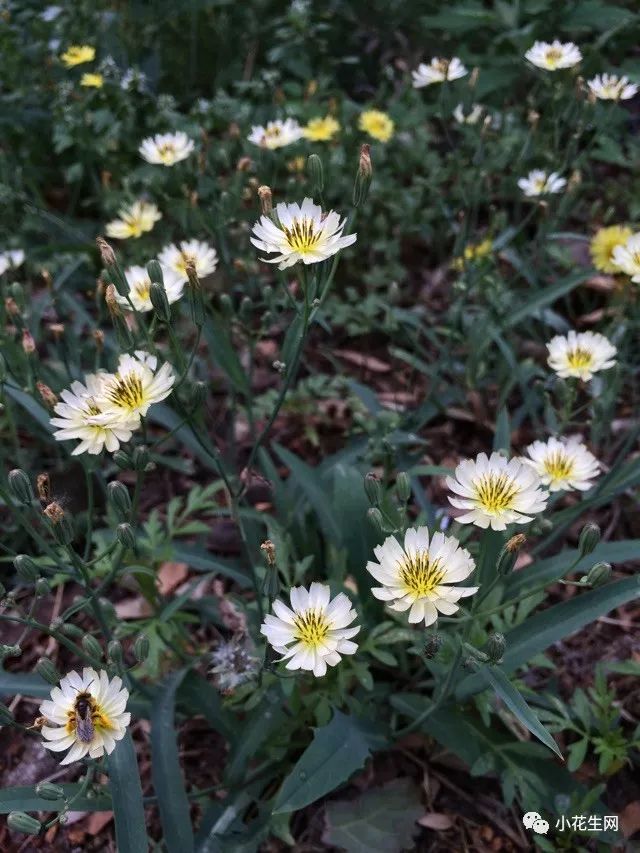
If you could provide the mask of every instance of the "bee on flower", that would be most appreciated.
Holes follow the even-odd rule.
[[[556,39],[551,43],[535,41],[533,46],[525,53],[525,58],[535,66],[548,71],[554,71],[569,68],[578,64],[583,58],[580,50],[573,42],[562,43]]]
[[[630,234],[627,238],[624,244],[615,246],[612,251],[612,263],[618,271],[621,271],[630,276],[633,282],[640,282],[640,232]]]
[[[102,397],[107,407],[120,413],[123,418],[134,416],[142,417],[146,415],[151,405],[160,402],[170,395],[176,378],[172,366],[167,362],[158,369],[156,357],[144,351],[136,351],[134,355],[124,354],[120,356],[117,373],[107,376],[103,388]]]
[[[559,193],[564,189],[567,183],[566,179],[559,176],[559,173],[555,172],[548,173],[544,170],[536,169],[530,172],[527,176],[519,179],[517,183],[519,187],[527,197],[538,197],[543,195]]]
[[[152,230],[156,222],[163,218],[156,205],[142,201],[136,201],[128,207],[121,208],[119,212],[119,218],[106,224],[106,233],[108,237],[119,239],[138,238],[144,233]]]
[[[187,241],[182,241],[179,246],[171,244],[163,248],[158,257],[160,264],[180,280],[184,282],[188,281],[187,268],[188,263],[193,263],[199,279],[205,278],[216,270],[218,262],[217,252],[211,245],[206,242],[195,239]]]
[[[470,108],[465,109],[462,103],[459,103],[452,112],[455,119],[459,124],[474,125],[480,121],[484,114],[484,107],[476,103],[472,104]]]
[[[595,268],[601,272],[613,274],[621,271],[620,266],[614,261],[614,253],[618,246],[625,246],[632,234],[632,229],[626,226],[615,225],[599,229],[590,241],[590,254]]]
[[[341,592],[331,600],[330,587],[314,581],[308,590],[303,586],[290,589],[290,608],[279,600],[273,601],[273,615],[266,616],[259,631],[286,663],[286,668],[290,670],[300,669],[313,672],[316,677],[325,676],[328,666],[336,666],[341,660],[341,655],[353,655],[358,645],[350,640],[360,631],[360,626],[348,627],[357,616],[348,597]]]
[[[303,129],[304,137],[311,141],[330,141],[340,130],[340,124],[332,115],[328,115],[324,118],[320,117],[312,118]]]
[[[188,158],[193,151],[195,146],[194,141],[188,137],[186,133],[180,131],[175,133],[157,134],[152,137],[145,138],[138,149],[141,156],[149,163],[169,167]]]
[[[3,252],[0,252],[0,276],[10,269],[17,269],[24,263],[25,257],[24,251],[20,249],[16,249],[12,250],[7,250]]]
[[[94,46],[84,45],[72,45],[60,56],[61,62],[68,68],[74,67],[78,65],[93,61],[96,53]]]
[[[367,570],[383,586],[372,588],[373,595],[379,600],[390,602],[389,607],[396,611],[409,611],[408,622],[413,623],[424,622],[425,626],[433,624],[440,614],[450,616],[460,608],[457,603],[461,598],[470,596],[476,593],[479,587],[461,587],[453,585],[468,578],[475,570],[475,563],[468,551],[461,547],[456,537],[449,537],[438,531],[431,538],[427,527],[409,528],[404,536],[404,546],[393,536],[389,536],[382,544],[373,549],[378,562],[371,561],[367,562]]]
[[[604,73],[596,76],[587,82],[588,88],[595,98],[603,100],[612,100],[617,101],[630,99],[638,93],[639,85],[630,82],[626,76],[618,77],[617,75]]]
[[[615,365],[616,361],[617,348],[602,334],[589,331],[579,333],[571,329],[566,336],[560,335],[553,337],[547,345],[548,353],[548,365],[562,378],[577,378],[587,381],[591,379],[594,373],[611,368]]]
[[[272,150],[286,146],[300,140],[304,134],[304,130],[295,119],[288,118],[284,121],[278,120],[268,122],[266,126],[252,126],[250,135],[247,137],[250,142],[260,147]]]
[[[146,269],[139,266],[132,266],[125,270],[125,276],[129,289],[129,299],[125,296],[116,293],[115,298],[120,305],[126,309],[131,310],[131,305],[139,312],[150,312],[153,308],[150,296],[151,290],[151,280]],[[183,294],[184,282],[175,275],[171,274],[164,277],[164,287],[169,305],[179,300]]]
[[[600,470],[600,463],[584,444],[579,436],[573,436],[566,439],[549,438],[546,442],[538,440],[529,445],[526,450],[529,458],[524,457],[523,461],[532,466],[550,492],[574,490],[585,491],[590,489]]]
[[[539,476],[532,468],[516,458],[509,460],[494,451],[489,458],[486,453],[480,453],[475,460],[468,459],[459,463],[455,470],[454,477],[447,477],[446,484],[456,497],[449,496],[449,502],[458,509],[467,510],[455,520],[461,524],[472,523],[484,529],[490,527],[496,531],[505,530],[509,523],[525,524],[533,521],[533,516],[545,510],[549,494],[542,489]]]
[[[276,221],[264,214],[253,227],[251,241],[254,246],[268,254],[276,254],[276,258],[260,258],[265,262],[278,264],[281,271],[301,261],[306,265],[321,262],[356,241],[357,234],[342,236],[346,221],[333,211],[324,214],[320,206],[315,204],[310,198],[305,198],[301,205],[281,203],[275,207]]]
[[[437,83],[456,80],[467,75],[468,71],[459,58],[455,57],[449,59],[433,57],[429,64],[421,63],[418,65],[417,69],[412,71],[413,88],[420,88]]]
[[[360,116],[358,123],[359,129],[363,131],[376,140],[384,143],[388,142],[393,136],[395,128],[395,124],[387,113],[374,109],[364,111]]]
[[[104,79],[102,74],[98,73],[84,73],[81,78],[80,83],[81,87],[92,88],[102,88],[104,83]]]
[[[81,675],[73,670],[62,679],[59,685],[51,690],[50,699],[42,702],[39,712],[46,721],[41,730],[44,740],[43,747],[54,752],[68,751],[60,764],[67,765],[79,760],[87,755],[94,759],[113,752],[117,744],[125,735],[131,716],[125,709],[129,696],[127,689],[122,686],[122,680],[117,676],[110,680],[105,670],[98,672],[91,668],[84,668]]]

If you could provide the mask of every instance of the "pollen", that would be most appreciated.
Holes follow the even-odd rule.
[[[480,477],[474,484],[476,492],[476,500],[488,513],[496,514],[512,508],[512,503],[519,490],[512,478],[504,474],[497,475],[491,474]]]
[[[314,230],[314,223],[311,219],[305,218],[301,220],[295,220],[291,228],[283,228],[290,249],[303,255],[314,251],[317,247],[320,241],[321,233]]]
[[[419,597],[423,597],[433,592],[438,585],[442,582],[445,576],[445,571],[441,566],[440,561],[431,559],[427,551],[407,555],[406,559],[399,567],[399,577],[407,592]]]
[[[578,346],[572,349],[567,352],[567,361],[570,367],[578,369],[590,367],[593,357],[591,352]]]
[[[135,375],[120,376],[116,374],[114,383],[108,390],[106,396],[115,404],[131,411],[136,411],[144,402],[144,394],[141,379]]]
[[[324,613],[314,610],[309,610],[296,616],[294,622],[296,630],[295,638],[309,648],[314,649],[323,643],[330,629],[329,624]]]
[[[555,480],[562,480],[571,476],[574,467],[574,463],[568,455],[560,451],[551,453],[547,456],[544,462],[544,468],[546,473]]]

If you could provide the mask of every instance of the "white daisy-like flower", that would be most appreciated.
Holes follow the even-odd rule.
[[[589,331],[579,333],[571,329],[566,336],[557,335],[547,344],[548,354],[548,365],[562,378],[576,377],[586,381],[591,379],[594,373],[611,368],[616,362],[615,357],[618,349],[602,334]]]
[[[20,249],[13,250],[9,250],[0,253],[0,276],[10,269],[15,269],[19,267],[24,263],[25,257],[24,251]]]
[[[266,126],[252,126],[251,134],[247,137],[250,142],[260,147],[272,150],[286,146],[299,140],[304,136],[304,130],[295,119],[288,118],[284,121],[278,120],[268,122]]]
[[[631,277],[633,282],[640,282],[640,231],[631,235],[623,245],[615,246],[612,252],[612,263],[622,271]]]
[[[324,214],[320,206],[315,204],[310,198],[305,198],[301,205],[280,203],[275,208],[277,224],[270,218],[263,215],[253,228],[252,244],[266,253],[277,253],[276,258],[260,258],[267,263],[278,263],[281,270],[289,267],[301,260],[305,265],[321,262],[356,241],[357,234],[342,236],[346,221],[333,211]]]
[[[277,599],[273,604],[274,615],[266,615],[260,630],[277,652],[287,661],[286,668],[291,670],[300,669],[311,671],[318,677],[325,675],[328,666],[334,666],[339,663],[343,654],[352,655],[357,651],[357,644],[350,641],[360,630],[359,626],[348,627],[357,616],[348,597],[342,593],[331,599],[329,586],[315,581],[308,590],[303,586],[290,589],[290,608]]]
[[[218,257],[216,250],[206,242],[194,239],[187,241],[182,241],[179,246],[172,244],[165,247],[158,256],[158,260],[163,267],[169,270],[183,282],[188,280],[186,267],[189,262],[194,263],[197,276],[201,279],[211,274],[217,269]]]
[[[591,92],[596,98],[604,100],[613,100],[617,101],[630,99],[637,94],[639,87],[637,84],[631,83],[626,76],[618,77],[617,75],[605,73],[601,75],[596,75],[593,79],[588,81],[587,84]]]
[[[134,355],[124,354],[120,356],[117,373],[108,376],[103,388],[102,398],[109,409],[121,413],[123,417],[132,415],[145,416],[152,405],[163,400],[170,395],[176,378],[172,366],[167,362],[157,369],[157,358],[144,351],[136,351]]]
[[[474,125],[478,123],[484,114],[484,108],[479,104],[473,104],[470,109],[466,110],[460,102],[453,111],[453,115],[457,122],[460,124]]]
[[[532,516],[543,511],[548,500],[548,493],[540,488],[540,478],[532,468],[516,458],[509,460],[494,451],[489,458],[486,453],[480,453],[475,460],[468,459],[460,462],[456,468],[454,477],[447,477],[446,482],[449,488],[457,497],[449,497],[450,503],[456,508],[468,511],[455,519],[460,523],[472,523],[484,529],[490,527],[496,531],[505,530],[507,525],[513,523],[523,524],[533,521]]]
[[[527,447],[528,458],[522,459],[534,468],[544,485],[552,492],[574,490],[586,491],[591,487],[600,470],[600,463],[584,444],[580,436],[573,436],[566,439],[549,438],[546,442],[538,440]]]
[[[125,270],[125,276],[129,289],[129,297],[135,309],[141,312],[149,312],[153,307],[150,297],[151,280],[145,267],[133,266]],[[167,299],[170,304],[180,299],[183,293],[184,281],[173,275],[164,276],[164,285]],[[131,311],[131,306],[126,297],[116,293],[116,301],[125,308]]]
[[[115,452],[121,444],[130,441],[133,431],[139,427],[139,418],[135,413],[123,416],[122,412],[113,412],[103,398],[103,391],[110,378],[110,373],[85,375],[85,385],[75,380],[69,389],[61,391],[61,401],[55,405],[54,410],[57,416],[50,419],[51,425],[58,428],[54,435],[57,441],[77,440],[81,442],[72,450],[72,455],[78,455],[86,452],[92,455],[99,454],[104,447],[109,452]]]
[[[517,183],[519,187],[527,197],[537,197],[542,195],[560,193],[566,185],[567,181],[556,172],[547,173],[545,170],[535,169],[529,172],[527,177],[520,178]]]
[[[534,65],[545,70],[552,71],[569,68],[578,64],[582,59],[581,51],[573,42],[562,43],[556,39],[551,43],[536,41],[532,47],[525,53],[525,58]]]
[[[142,201],[137,201],[128,207],[122,208],[119,212],[119,218],[106,224],[106,236],[119,239],[138,238],[144,233],[152,230],[156,222],[163,218],[156,205]]]
[[[373,595],[380,600],[390,602],[389,607],[397,612],[409,610],[408,619],[410,623],[424,622],[425,626],[433,625],[439,614],[452,615],[459,609],[457,602],[460,598],[472,596],[479,588],[451,586],[470,577],[475,568],[474,560],[466,549],[462,548],[455,537],[449,537],[438,531],[431,538],[427,527],[409,528],[404,537],[404,548],[395,537],[391,536],[373,550],[378,562],[368,561],[367,569],[373,577],[384,586],[372,588]]]
[[[183,131],[172,133],[160,134],[144,139],[139,148],[139,153],[149,163],[170,167],[187,158],[194,151],[195,143]]]
[[[412,71],[413,88],[421,88],[432,84],[455,80],[467,75],[468,71],[459,58],[455,57],[449,59],[433,57],[428,65],[424,63],[419,64],[416,70]]]
[[[43,747],[55,752],[69,751],[61,761],[61,765],[68,765],[88,755],[94,759],[113,752],[117,742],[124,737],[131,715],[125,711],[129,693],[122,685],[122,680],[117,676],[110,680],[105,670],[98,672],[91,668],[84,668],[81,675],[74,671],[62,678],[59,685],[51,690],[51,699],[43,701],[40,707],[40,713],[48,723],[42,727],[41,732],[45,740]]]

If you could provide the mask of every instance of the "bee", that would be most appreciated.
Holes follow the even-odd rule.
[[[74,707],[75,711],[76,729],[76,733],[79,740],[85,743],[89,743],[93,740],[95,731],[92,719],[92,696],[87,692],[83,692],[77,696]]]

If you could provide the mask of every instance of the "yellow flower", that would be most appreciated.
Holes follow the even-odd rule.
[[[388,142],[394,134],[394,123],[390,117],[384,112],[377,110],[367,110],[360,115],[359,122],[359,128],[375,139],[382,142]]]
[[[333,137],[340,129],[340,125],[338,121],[329,115],[323,118],[319,117],[314,118],[309,121],[304,129],[304,136],[311,141],[330,141]]]
[[[79,84],[84,87],[101,88],[103,85],[104,80],[102,75],[97,73],[84,73]]]
[[[452,267],[457,270],[461,270],[470,263],[481,259],[492,253],[493,245],[492,239],[488,238],[476,244],[468,244],[465,248],[462,256],[453,260]]]
[[[88,62],[93,61],[95,57],[95,48],[88,45],[72,45],[60,57],[64,65],[69,68]]]
[[[590,250],[592,261],[596,269],[605,273],[618,273],[622,270],[613,261],[613,252],[616,247],[625,245],[627,241],[632,234],[631,228],[624,226],[616,225],[599,229],[592,239],[590,245]]]

